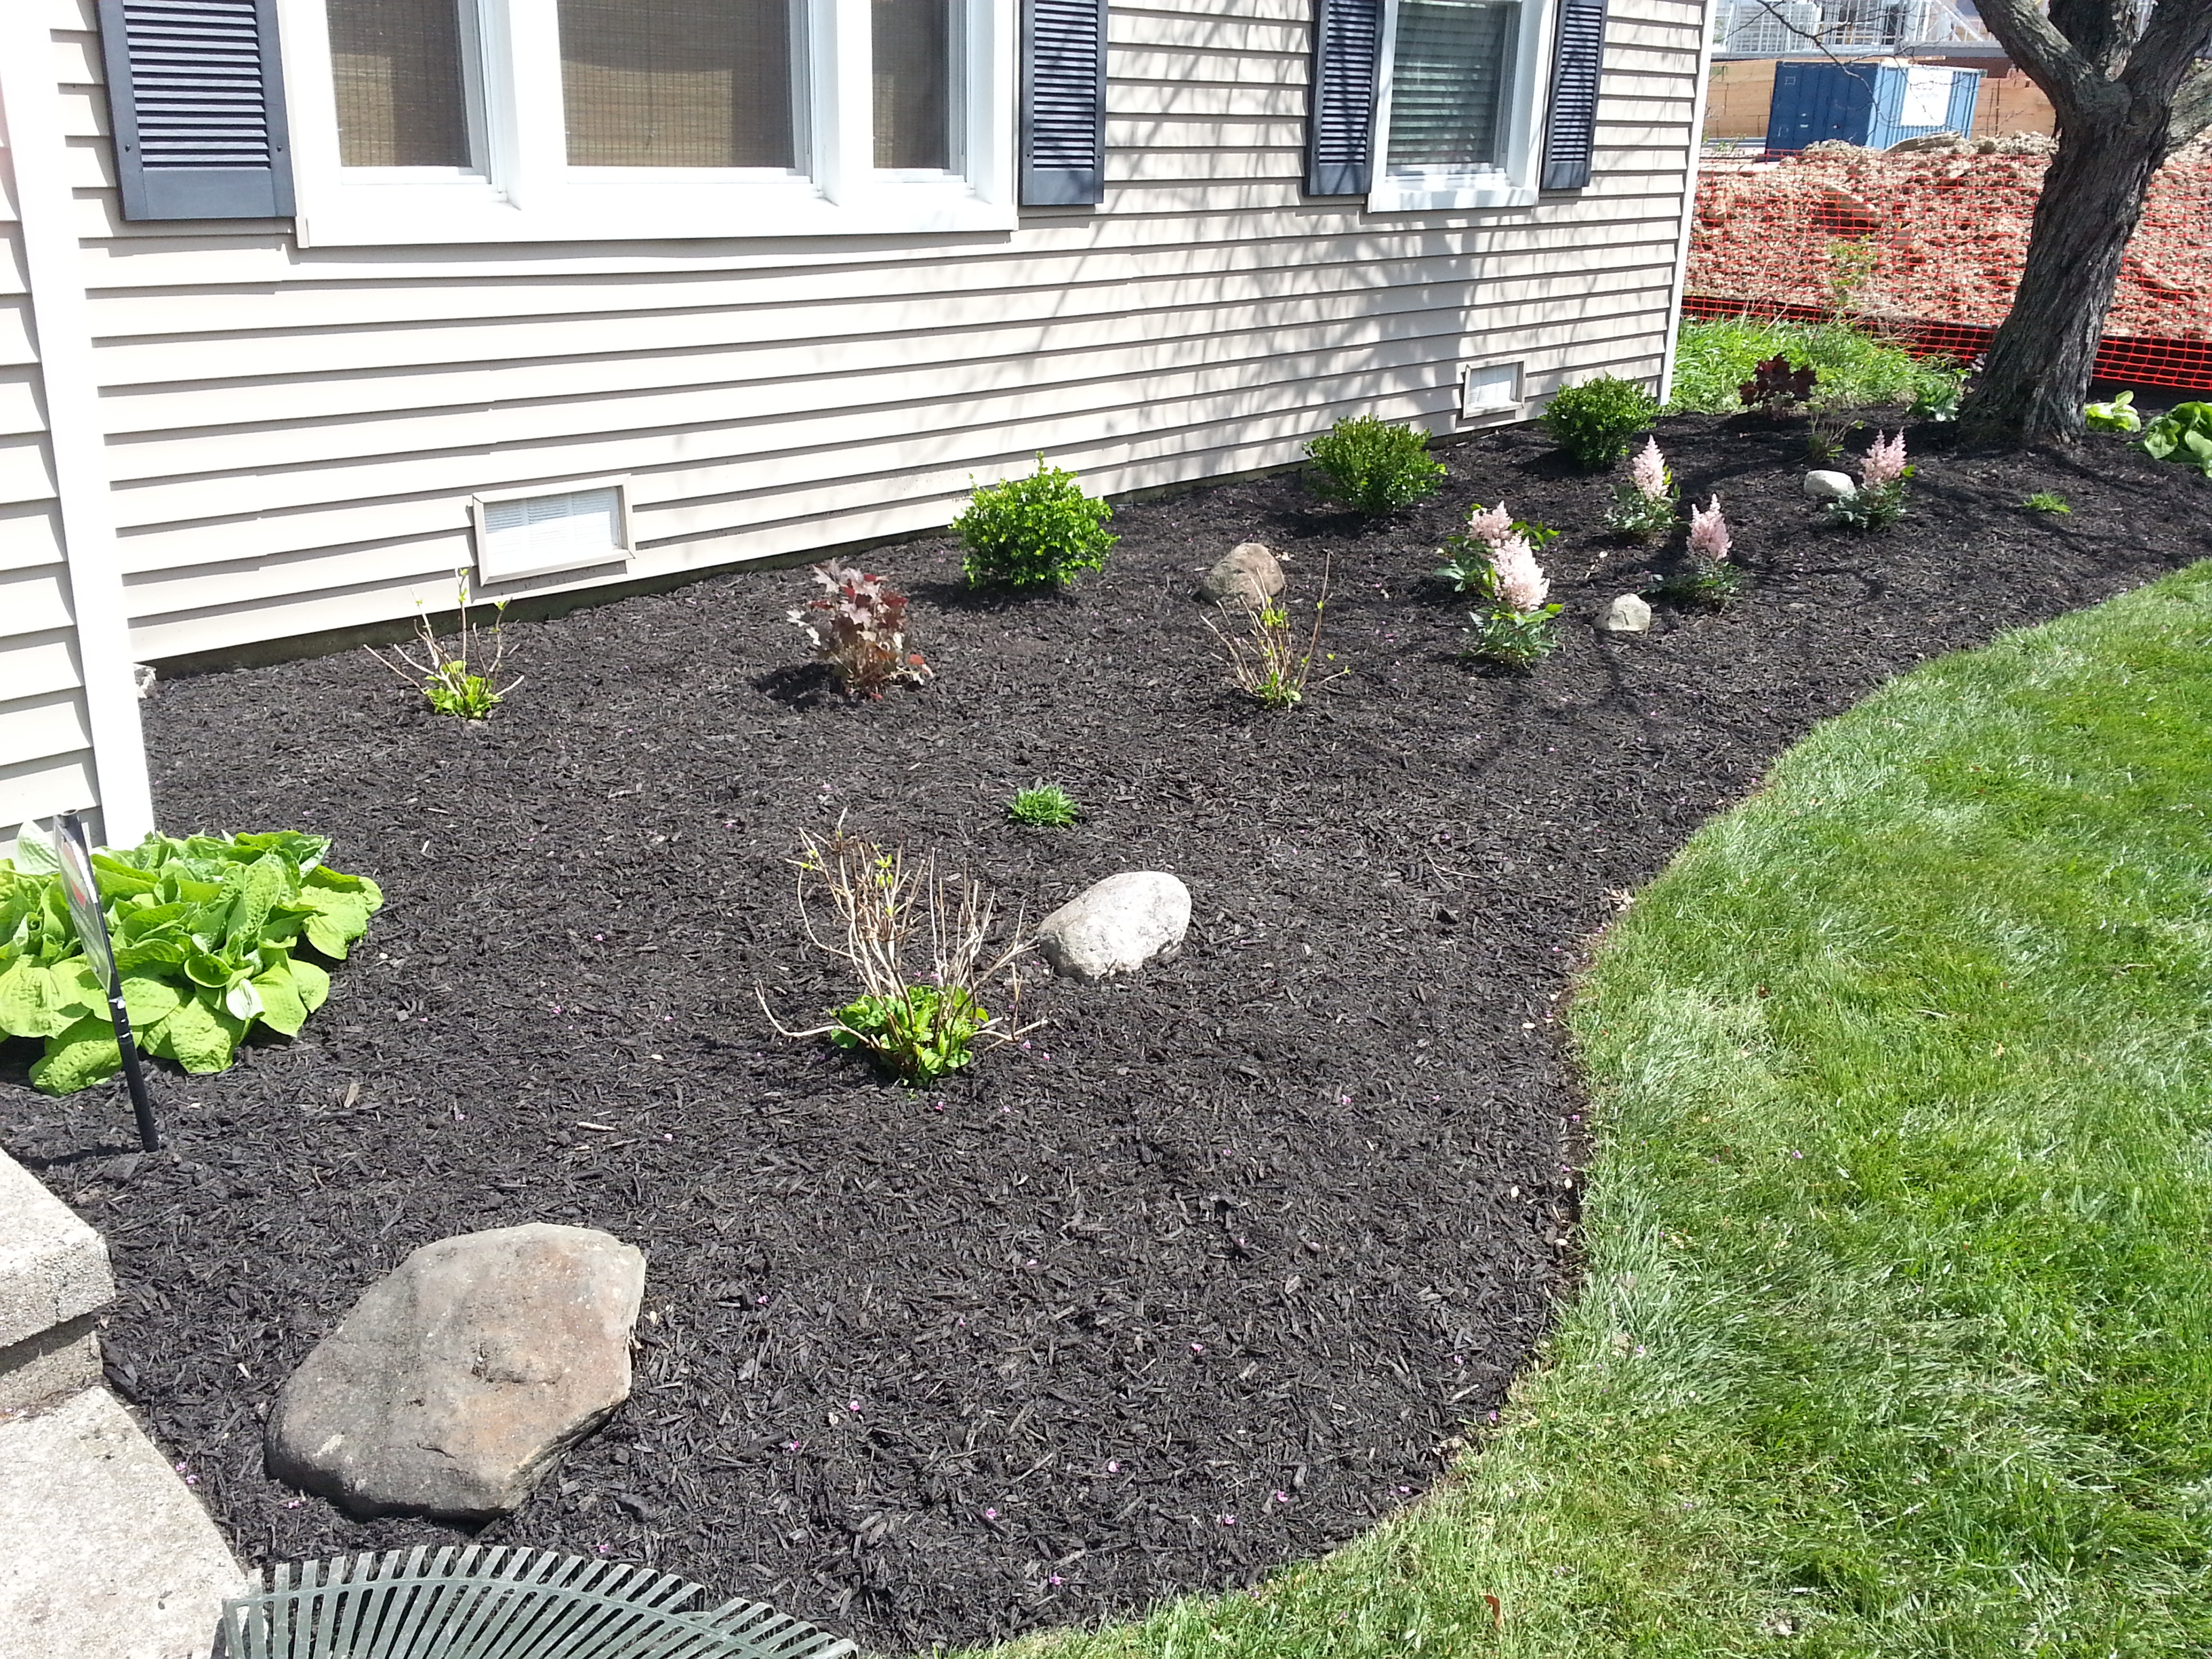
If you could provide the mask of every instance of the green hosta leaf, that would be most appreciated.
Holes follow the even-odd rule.
[[[149,1035],[144,1044],[148,1052],[176,1060],[188,1073],[201,1073],[221,1071],[229,1064],[237,1043],[246,1032],[246,1024],[203,993],[185,998]]]
[[[232,839],[234,847],[252,853],[274,852],[297,875],[302,877],[319,867],[330,846],[329,838],[296,830],[283,830],[271,832],[239,835]]]
[[[184,993],[171,981],[145,976],[126,976],[121,981],[126,1010],[135,1032],[147,1032],[176,1009],[184,999]]]
[[[22,1037],[49,1038],[59,1036],[78,1016],[64,1012],[62,997],[51,969],[33,960],[21,958],[0,974],[0,1033]]]
[[[301,1001],[307,1012],[312,1013],[321,1007],[328,1000],[331,981],[328,973],[316,963],[302,959],[292,959],[289,964],[294,991]]]
[[[197,951],[187,954],[182,965],[188,978],[198,986],[217,991],[226,990],[236,975],[228,964],[220,958],[204,951]]]
[[[254,1012],[271,1029],[288,1037],[295,1036],[311,1011],[300,992],[295,976],[295,964],[279,958],[272,966],[230,994],[234,1000],[240,990],[253,992],[258,1004]],[[234,1014],[240,1011],[234,1000],[228,1005]]]
[[[29,1075],[33,1085],[44,1092],[57,1095],[72,1092],[115,1074],[121,1067],[119,1047],[110,1018],[104,1014],[79,1020],[48,1041],[43,1057],[31,1066]]]
[[[335,960],[344,960],[351,944],[366,932],[370,916],[383,905],[383,896],[377,884],[365,878],[343,875],[319,867],[303,879],[299,897],[313,913],[305,926],[307,941],[317,951]]]
[[[265,1012],[265,1005],[255,981],[241,980],[228,988],[224,994],[224,1006],[232,1016],[247,1024]],[[296,1025],[287,1035],[296,1031]]]
[[[60,866],[49,837],[34,831],[19,832],[9,855],[9,861],[16,872],[39,876],[58,875]]]

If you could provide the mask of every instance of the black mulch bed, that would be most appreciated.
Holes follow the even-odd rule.
[[[1595,535],[1611,483],[1567,474],[1533,430],[1497,432],[1446,452],[1452,478],[1437,504],[1372,528],[1314,507],[1287,475],[1123,507],[1109,568],[1066,596],[1012,603],[965,596],[944,540],[886,550],[939,678],[868,707],[827,697],[783,612],[809,590],[794,569],[726,576],[508,630],[526,685],[481,730],[431,718],[362,653],[167,683],[147,709],[161,817],[170,829],[307,826],[337,836],[336,864],[381,880],[390,902],[301,1042],[255,1048],[226,1076],[159,1079],[177,1155],[129,1157],[128,1113],[107,1088],[60,1104],[0,1082],[6,1144],[111,1239],[124,1297],[104,1332],[112,1374],[253,1560],[459,1537],[416,1519],[358,1522],[263,1475],[258,1423],[275,1386],[372,1278],[435,1237],[537,1218],[605,1227],[647,1250],[650,1283],[634,1399],[519,1515],[481,1536],[648,1561],[899,1650],[1126,1612],[1182,1589],[1233,1585],[1351,1536],[1424,1492],[1524,1361],[1564,1290],[1578,1100],[1553,1014],[1592,937],[1704,818],[1743,795],[1808,727],[1923,658],[2093,602],[2212,551],[2204,483],[2106,439],[2071,456],[1948,458],[1930,428],[1907,522],[1869,539],[1813,527],[1792,429],[1691,417],[1662,433],[1691,491],[1722,491],[1751,586],[1726,615],[1662,605],[1654,637],[1602,641],[1587,618],[1656,561]],[[767,1028],[755,981],[792,1022],[817,1016],[842,989],[796,940],[789,855],[838,817],[981,873],[1032,916],[1117,869],[1173,870],[1195,893],[1195,923],[1181,960],[1117,985],[1035,990],[1033,1042],[919,1096]],[[1345,673],[1286,716],[1245,707],[1226,690],[1191,585],[1230,544],[1256,538],[1289,552],[1296,598],[1334,561],[1328,644]],[[1524,678],[1455,660],[1465,608],[1429,581],[1433,550],[1472,501],[1504,495],[1516,514],[1570,528],[1547,552],[1567,613],[1563,649]],[[1072,832],[1012,828],[1001,803],[1038,778],[1062,781],[1089,810]],[[2066,518],[2020,507],[2045,488],[2072,501]]]

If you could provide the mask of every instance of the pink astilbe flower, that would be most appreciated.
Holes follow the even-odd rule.
[[[1893,438],[1885,441],[1879,432],[1859,465],[1859,480],[1862,489],[1874,490],[1898,483],[1904,477],[1906,469],[1904,434],[1901,427]]]
[[[1491,561],[1498,601],[1516,613],[1524,615],[1541,609],[1548,596],[1548,580],[1525,536],[1510,533],[1492,545]]]
[[[1467,532],[1469,538],[1493,550],[1502,545],[1512,534],[1512,519],[1502,501],[1495,507],[1486,510],[1477,507],[1470,512]]]
[[[1671,476],[1655,438],[1647,438],[1646,444],[1632,462],[1631,477],[1635,491],[1648,500],[1659,502],[1671,500],[1673,493]]]
[[[1720,501],[1716,493],[1704,509],[1691,504],[1688,548],[1693,557],[1712,563],[1727,562],[1731,546],[1730,534],[1722,513]]]

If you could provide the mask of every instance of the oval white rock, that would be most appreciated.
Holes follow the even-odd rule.
[[[1036,943],[1056,973],[1085,982],[1133,971],[1172,955],[1180,946],[1189,926],[1191,900],[1188,887],[1174,876],[1160,872],[1127,872],[1102,879],[1048,915],[1039,926]]]
[[[1802,489],[1806,496],[1819,500],[1839,499],[1856,494],[1856,485],[1848,474],[1835,471],[1816,470],[1808,473],[1803,480]]]

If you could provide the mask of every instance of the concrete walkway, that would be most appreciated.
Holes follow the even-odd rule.
[[[246,1577],[198,1500],[119,1402],[99,1382],[98,1311],[116,1295],[103,1239],[12,1160],[0,1154],[0,1659],[207,1659],[222,1601],[242,1588]]]

